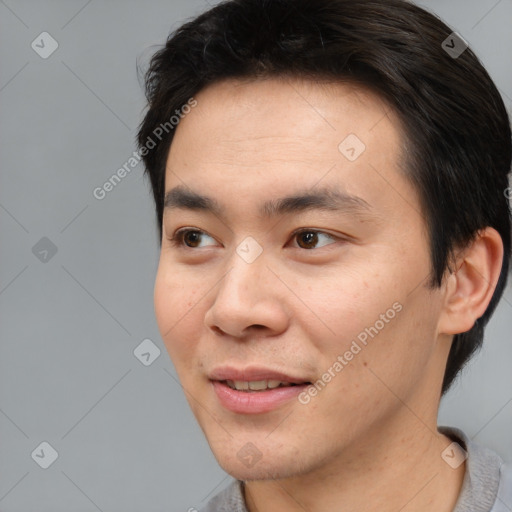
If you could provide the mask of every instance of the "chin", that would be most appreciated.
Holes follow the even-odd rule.
[[[264,464],[261,462],[257,463],[254,467],[244,467],[243,464],[233,462],[233,463],[220,464],[223,470],[238,480],[249,481],[279,480],[295,476],[297,473],[291,468],[284,467],[276,461],[272,464]]]
[[[249,442],[233,453],[232,444],[228,449],[228,453],[223,450],[212,450],[217,461],[224,471],[239,480],[249,481],[258,480],[278,480],[292,477],[307,472],[307,465],[295,454],[291,450],[281,447],[281,449],[268,447],[262,452],[257,449],[253,444]]]

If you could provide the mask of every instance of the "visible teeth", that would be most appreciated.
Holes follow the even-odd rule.
[[[268,380],[267,385],[268,388],[273,389],[279,387],[279,386],[281,383],[280,381],[276,380]]]
[[[267,381],[265,380],[261,380],[263,381],[252,381],[248,383],[249,385],[249,389],[256,391],[266,389],[267,387]]]
[[[242,390],[248,390],[249,388],[249,382],[241,381],[236,381],[228,380],[227,379],[226,384],[233,389]]]
[[[281,386],[289,386],[293,384],[283,382],[276,380],[247,381],[241,381],[225,380],[226,384],[231,388],[241,391],[261,391],[267,389],[273,389],[277,388]]]

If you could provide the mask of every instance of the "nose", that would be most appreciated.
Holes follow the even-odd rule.
[[[254,334],[259,335],[272,336],[284,332],[288,326],[290,316],[285,306],[285,300],[283,287],[275,273],[268,268],[263,254],[251,263],[247,263],[235,252],[228,271],[220,281],[216,290],[214,301],[205,316],[205,325],[216,334],[222,334],[238,338],[245,338]]]

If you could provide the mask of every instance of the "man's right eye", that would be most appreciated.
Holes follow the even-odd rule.
[[[178,247],[182,247],[195,248],[200,247],[203,238],[208,238],[214,242],[213,244],[206,244],[206,246],[213,245],[217,245],[214,239],[203,231],[195,229],[185,228],[186,229],[181,229],[175,232],[175,234],[169,239],[174,246]]]

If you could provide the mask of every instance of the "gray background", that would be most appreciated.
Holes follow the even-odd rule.
[[[0,510],[4,512],[55,511],[177,511],[198,508],[230,479],[217,465],[187,405],[158,332],[153,311],[153,283],[158,260],[158,246],[152,200],[140,164],[100,202],[91,193],[128,160],[135,148],[133,141],[145,102],[135,71],[135,58],[147,56],[185,19],[209,7],[204,0],[126,1],[0,0],[0,126],[1,170],[0,205],[0,308],[1,312],[0,425]],[[439,424],[458,426],[470,436],[512,460],[512,371],[512,291],[510,286],[488,329],[485,347],[442,403]],[[440,15],[467,40],[485,64],[500,90],[510,112],[512,105],[512,31],[512,0],[452,0],[419,2]],[[48,59],[42,59],[30,46],[41,32],[48,31],[60,46]],[[134,349],[147,338],[162,352],[148,367],[134,356]],[[59,454],[48,470],[37,464],[50,455],[38,446],[46,440]],[[58,250],[53,256],[47,240]]]

